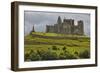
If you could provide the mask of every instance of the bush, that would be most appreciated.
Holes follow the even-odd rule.
[[[65,46],[61,49],[66,50],[66,47]]]
[[[46,60],[55,60],[68,59],[72,59],[85,58],[89,58],[90,56],[90,54],[88,50],[82,51],[84,52],[78,53],[77,51],[73,52],[71,52],[68,50],[67,50],[65,46],[63,47],[61,48],[63,49],[58,50],[60,49],[55,46],[52,46],[52,48],[48,48],[47,50],[37,50],[33,51],[35,50],[30,50],[30,52],[26,53],[25,54],[25,58],[24,56],[26,62],[27,61],[33,61]]]
[[[78,55],[78,52],[76,51],[73,53],[76,55]]]
[[[66,58],[69,59],[77,59],[77,55],[76,57],[75,55],[70,53],[66,53]]]
[[[25,53],[24,58],[25,62],[26,61],[30,60],[30,56],[29,53]]]
[[[58,50],[59,49],[55,46],[52,46],[53,51],[54,50]]]
[[[55,52],[48,50],[45,51],[41,50],[43,51],[38,51],[40,55],[42,60],[56,60],[57,59],[57,55],[56,52]]]
[[[77,59],[77,56],[73,55],[75,54],[72,54],[69,52],[65,50],[66,51],[62,52],[59,56],[59,59]]]
[[[90,58],[90,52],[87,50],[84,51],[79,54],[80,59],[81,58]]]
[[[66,59],[66,56],[64,52],[62,53],[60,53],[59,58],[60,59]]]
[[[31,49],[30,54],[30,60],[32,61],[36,61],[41,59],[40,55],[35,51],[32,51]]]
[[[48,48],[48,50],[51,50],[51,48]]]

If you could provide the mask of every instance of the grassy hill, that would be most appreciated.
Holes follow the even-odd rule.
[[[90,56],[90,38],[85,36],[73,35],[60,34],[52,33],[47,33],[37,32],[33,32],[32,34],[25,36],[24,41],[25,47],[24,45],[25,51],[25,61],[32,61],[47,60],[54,60],[69,59],[82,59],[89,58]]]

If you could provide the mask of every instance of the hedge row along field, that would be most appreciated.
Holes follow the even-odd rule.
[[[29,35],[25,36],[24,42],[25,46],[24,45],[25,50],[24,55],[25,53],[24,57],[25,61],[38,61],[51,60],[55,60],[70,59],[85,59],[90,58],[90,38],[85,36],[73,35],[65,35],[53,33],[37,33],[35,32]]]

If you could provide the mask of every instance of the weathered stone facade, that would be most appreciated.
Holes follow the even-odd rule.
[[[82,20],[77,21],[77,25],[75,25],[74,20],[75,19],[65,19],[64,17],[63,21],[62,21],[60,16],[59,16],[56,24],[52,25],[46,25],[46,32],[55,33],[67,34],[71,34],[84,35],[84,24]]]

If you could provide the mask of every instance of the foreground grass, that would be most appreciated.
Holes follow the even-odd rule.
[[[25,45],[24,48],[25,48],[25,61],[39,61],[39,60],[57,60],[57,59],[59,60],[60,59],[61,60],[61,59],[85,59],[85,58],[90,58],[90,46],[89,45],[90,45],[90,40],[89,37],[86,37],[86,36],[78,36],[78,35],[76,35],[72,37],[72,35],[66,35],[64,34],[63,36],[62,34],[55,34],[55,33],[32,33],[32,34],[42,35],[42,36],[46,36],[47,37],[49,36],[50,37],[51,36],[51,37],[57,37],[57,36],[60,36],[60,37],[72,37],[71,39],[52,39],[52,38],[40,38],[40,37],[34,37],[32,35],[27,35],[27,36],[25,36]],[[81,38],[73,39],[73,37],[80,37]]]
[[[51,46],[53,45],[25,45],[25,61],[37,61],[41,60],[39,61],[48,60],[54,60],[69,59],[85,59],[90,57],[90,52],[89,54],[90,49],[89,48],[81,47],[71,47],[65,46],[55,45]]]

